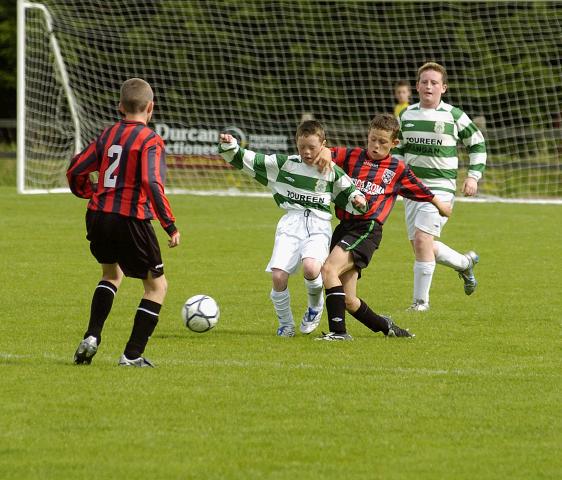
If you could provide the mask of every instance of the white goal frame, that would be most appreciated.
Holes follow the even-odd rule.
[[[77,104],[70,86],[66,68],[57,39],[52,27],[52,17],[46,6],[40,3],[18,0],[18,15],[17,62],[18,111],[17,116],[17,188],[19,193],[34,193],[69,192],[69,188],[43,189],[25,189],[24,181],[25,155],[25,116],[26,112],[25,95],[25,21],[26,9],[39,9],[44,16],[46,27],[55,61],[66,96],[74,126],[75,144],[74,152],[78,153],[81,149],[81,130],[77,110]]]

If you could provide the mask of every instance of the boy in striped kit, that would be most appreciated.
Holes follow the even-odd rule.
[[[156,216],[170,238],[168,245],[173,248],[180,243],[180,234],[175,225],[175,220],[164,192],[165,160],[164,141],[147,126],[153,112],[153,91],[148,83],[137,77],[124,82],[121,88],[119,108],[124,118],[103,131],[99,137],[73,158],[67,172],[67,179],[72,192],[78,197],[90,199],[86,216],[87,238],[90,242],[91,253],[101,265],[102,277],[93,294],[89,324],[74,356],[75,364],[90,364],[100,345],[102,329],[112,307],[113,301],[124,275],[143,280],[144,294],[137,309],[130,338],[118,365],[137,367],[154,367],[152,363],[142,356],[147,343],[157,324],[160,310],[166,294],[167,286],[159,244],[150,220]],[[92,184],[89,173],[99,171],[98,184]]]
[[[398,195],[420,202],[434,205],[440,214],[448,216],[451,212],[450,206],[440,201],[413,173],[404,163],[390,155],[390,150],[398,144],[399,123],[392,114],[379,114],[374,117],[370,124],[366,148],[354,148],[336,147],[331,149],[331,159],[349,175],[356,186],[365,194],[368,204],[367,211],[359,215],[336,208],[336,214],[340,221],[333,234],[330,254],[322,269],[322,274],[326,291],[326,303],[328,316],[329,332],[322,335],[318,340],[345,341],[353,339],[347,332],[345,318],[346,311],[373,332],[381,332],[386,336],[409,338],[413,335],[398,326],[388,317],[375,313],[357,294],[357,282],[361,275],[361,271],[368,266],[382,239],[383,224],[392,210]],[[323,151],[318,163],[322,166],[326,159]]]
[[[410,106],[400,114],[400,144],[392,153],[407,163],[415,174],[443,201],[453,204],[455,194],[458,169],[457,142],[461,140],[468,149],[470,161],[467,177],[464,181],[462,192],[468,197],[477,193],[477,183],[482,176],[486,162],[486,150],[483,135],[463,111],[442,101],[441,97],[447,90],[447,73],[444,67],[430,61],[419,68],[416,86],[421,102]],[[415,203],[405,198],[405,214],[408,236],[415,253],[413,302],[409,309],[416,311],[425,311],[429,309],[429,292],[436,263],[455,269],[463,280],[465,295],[472,295],[477,285],[473,270],[480,257],[472,250],[463,255],[437,240],[447,219],[440,216],[432,205]]]
[[[320,172],[314,162],[325,147],[325,133],[321,124],[313,119],[300,124],[296,133],[296,141],[299,155],[265,155],[241,148],[234,137],[228,134],[221,134],[219,151],[223,158],[235,168],[241,169],[263,185],[269,187],[278,206],[288,211],[278,222],[272,256],[265,271],[271,272],[273,286],[270,296],[279,321],[277,336],[290,337],[296,335],[288,287],[288,277],[302,264],[305,285],[308,293],[308,306],[300,325],[300,331],[306,335],[314,331],[320,322],[324,304],[321,267],[327,256],[331,233],[331,202],[348,212],[360,213],[366,206],[365,196],[354,187],[349,177],[339,167],[329,171]]]

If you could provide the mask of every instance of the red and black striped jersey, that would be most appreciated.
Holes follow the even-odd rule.
[[[73,158],[67,171],[67,178],[71,191],[78,197],[91,199],[87,209],[118,214],[143,220],[157,218],[168,234],[172,235],[176,230],[174,217],[164,190],[166,168],[164,143],[160,136],[142,122],[122,120],[105,129],[99,137]],[[98,183],[93,185],[89,173],[99,171]]]
[[[369,158],[367,150],[359,147],[353,148],[336,147],[331,148],[333,161],[345,171],[356,187],[365,195],[369,207],[367,212],[361,215],[354,215],[342,209],[336,207],[336,215],[341,220],[357,219],[362,220],[374,220],[382,225],[392,210],[398,195],[412,200],[429,202],[433,199],[434,195],[414,174],[404,162],[390,155],[381,160],[374,161]]]

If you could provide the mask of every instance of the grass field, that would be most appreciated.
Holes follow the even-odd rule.
[[[115,366],[129,334],[133,315],[141,295],[141,283],[127,278],[123,283],[106,326],[103,343],[91,366],[74,366],[71,358],[87,323],[90,298],[100,273],[87,247],[83,221],[86,203],[69,195],[17,196],[13,188],[0,187],[1,314],[0,323],[0,479],[417,479],[560,479],[562,470],[561,294],[560,263],[562,231],[562,206],[459,203],[443,239],[461,250],[475,248],[482,257],[476,272],[480,285],[473,297],[465,297],[460,280],[449,270],[438,266],[432,292],[432,310],[424,315],[404,313],[411,296],[412,258],[405,236],[401,202],[387,224],[381,248],[360,282],[359,292],[373,307],[418,334],[412,341],[373,335],[350,317],[347,324],[356,341],[340,343],[316,342],[310,337],[275,338],[275,321],[269,299],[270,279],[263,270],[270,256],[275,224],[281,213],[270,199],[213,198],[170,196],[184,240],[178,249],[163,251],[170,288],[158,327],[145,353],[159,366],[155,369],[122,369]],[[199,292],[216,297],[223,313],[217,329],[200,335],[187,332],[179,320],[182,301]],[[291,281],[294,314],[300,318],[305,299],[301,277]],[[157,227],[162,243],[166,235]]]

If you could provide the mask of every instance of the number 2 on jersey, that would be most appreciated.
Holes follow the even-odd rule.
[[[104,187],[109,188],[114,188],[116,185],[117,174],[113,175],[119,164],[121,158],[122,152],[122,146],[117,144],[113,144],[108,150],[108,156],[111,162],[105,172],[104,177]]]

